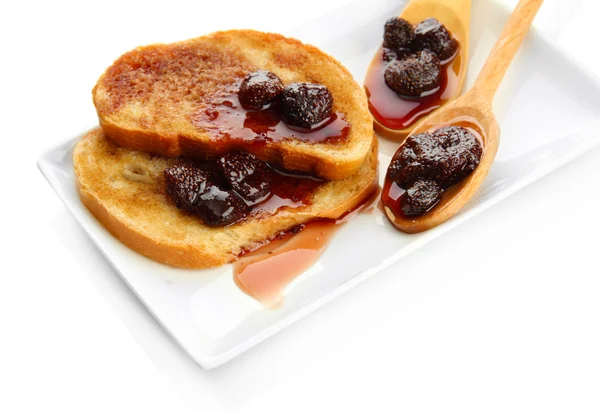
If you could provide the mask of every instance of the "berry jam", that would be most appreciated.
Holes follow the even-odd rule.
[[[334,113],[328,118],[308,128],[289,126],[281,120],[273,105],[259,111],[249,111],[243,108],[239,101],[238,94],[239,85],[235,84],[226,88],[220,93],[214,95],[191,119],[194,126],[207,132],[213,140],[219,141],[228,140],[238,140],[252,142],[256,144],[286,140],[295,139],[310,143],[340,143],[347,140],[350,130],[350,124],[346,121],[343,113]]]
[[[425,133],[410,136],[394,155],[387,171],[381,196],[383,205],[393,216],[386,213],[390,219],[414,219],[444,205],[446,200],[452,197],[466,177],[476,169],[483,154],[484,147],[481,129],[476,124],[465,121],[456,121],[449,127],[437,127]]]
[[[248,218],[272,215],[280,208],[297,208],[311,204],[312,195],[325,181],[306,175],[289,174],[272,167],[248,153],[238,152],[226,155],[215,161],[196,161],[183,158],[178,163],[164,171],[167,195],[177,207],[188,213],[198,216],[206,225],[214,227],[227,226],[243,221]]]
[[[463,63],[459,52],[448,60],[442,62],[442,76],[440,88],[436,92],[424,97],[416,99],[406,99],[401,97],[386,85],[384,78],[385,71],[388,63],[384,61],[383,48],[379,48],[370,66],[364,83],[369,103],[369,108],[373,116],[378,123],[388,129],[401,130],[411,126],[424,116],[436,110],[455,96],[457,91],[459,74]]]

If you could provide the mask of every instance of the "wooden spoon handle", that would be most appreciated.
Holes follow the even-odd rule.
[[[520,0],[510,17],[499,38],[493,48],[483,68],[478,76],[472,89],[473,92],[477,93],[488,102],[492,101],[496,91],[530,27],[534,18],[544,0]]]

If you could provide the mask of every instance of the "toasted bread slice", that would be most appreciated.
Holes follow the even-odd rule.
[[[136,48],[117,59],[100,78],[93,90],[93,98],[102,128],[120,146],[170,157],[185,155],[191,156],[218,155],[237,149],[251,152],[263,160],[282,165],[285,169],[316,174],[329,180],[340,179],[354,174],[361,166],[370,149],[373,135],[373,125],[364,91],[338,61],[314,47],[280,35],[247,30],[232,30],[212,34],[173,44],[159,44]],[[333,111],[343,113],[350,126],[349,138],[339,143],[311,143],[294,138],[268,142],[260,145],[241,139],[234,139],[216,144],[206,131],[191,121],[210,97],[226,88],[239,83],[246,74],[259,69],[270,70],[279,76],[285,84],[296,82],[311,82],[327,85],[334,98]]]
[[[84,204],[101,223],[116,237],[132,249],[157,261],[184,268],[203,268],[221,265],[236,260],[242,251],[254,248],[284,231],[306,222],[320,218],[337,218],[356,207],[374,190],[376,184],[377,152],[377,140],[373,139],[369,154],[357,173],[342,180],[326,182],[313,193],[310,204],[295,208],[284,207],[267,215],[254,216],[230,226],[214,228],[206,226],[198,217],[187,214],[169,202],[165,193],[164,169],[174,164],[176,159],[153,156],[148,153],[121,148],[108,139],[101,129],[96,129],[84,137],[75,147],[73,159],[80,196]]]

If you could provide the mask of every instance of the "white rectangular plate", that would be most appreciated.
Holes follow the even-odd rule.
[[[81,203],[76,191],[72,159],[72,149],[79,136],[46,153],[39,161],[41,171],[68,208],[120,275],[153,315],[198,364],[207,369],[220,365],[302,317],[323,304],[452,228],[553,170],[570,161],[596,144],[597,140],[588,133],[600,119],[600,83],[547,40],[534,30],[529,35],[500,88],[495,103],[495,111],[502,129],[501,145],[494,165],[484,185],[461,213],[443,225],[419,235],[406,235],[394,230],[382,215],[360,215],[342,228],[317,263],[287,289],[284,304],[277,310],[267,310],[239,291],[234,283],[230,266],[207,270],[181,270],[156,263],[133,252],[114,238],[98,223]],[[342,61],[361,84],[374,51],[379,47],[384,19],[400,13],[403,5],[391,0],[360,1],[302,27],[290,34],[306,42],[316,44]],[[494,1],[473,1],[468,85],[472,84],[510,12]],[[397,145],[382,140],[380,151],[380,174],[381,178]]]

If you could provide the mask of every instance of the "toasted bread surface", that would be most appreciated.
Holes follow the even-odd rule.
[[[171,44],[158,44],[137,48],[123,55],[101,76],[93,90],[93,98],[102,127],[108,136],[121,146],[170,157],[182,155],[197,156],[222,154],[235,149],[249,151],[265,161],[279,164],[289,170],[313,173],[330,180],[343,178],[354,174],[361,166],[370,149],[373,135],[373,125],[363,88],[356,83],[346,68],[333,58],[314,47],[280,35],[249,30],[229,30]],[[244,140],[232,139],[225,144],[215,144],[206,131],[192,122],[194,117],[212,95],[239,82],[248,73],[260,69],[273,71],[287,84],[295,82],[310,82],[327,85],[334,98],[333,111],[343,113],[350,126],[348,138],[342,143],[311,143],[295,138],[269,142],[263,145],[253,145]]]
[[[310,204],[296,208],[283,207],[268,215],[252,216],[231,226],[216,228],[207,226],[197,217],[183,212],[171,203],[165,194],[164,169],[174,164],[176,159],[163,157],[119,147],[110,140],[101,129],[94,129],[75,146],[73,158],[79,192],[83,203],[100,222],[116,237],[132,249],[159,262],[186,268],[206,268],[235,261],[242,251],[251,249],[273,238],[281,232],[310,221],[321,218],[337,218],[356,207],[370,194],[376,185],[377,153],[377,140],[373,139],[369,154],[357,173],[342,180],[327,182],[314,191]]]

